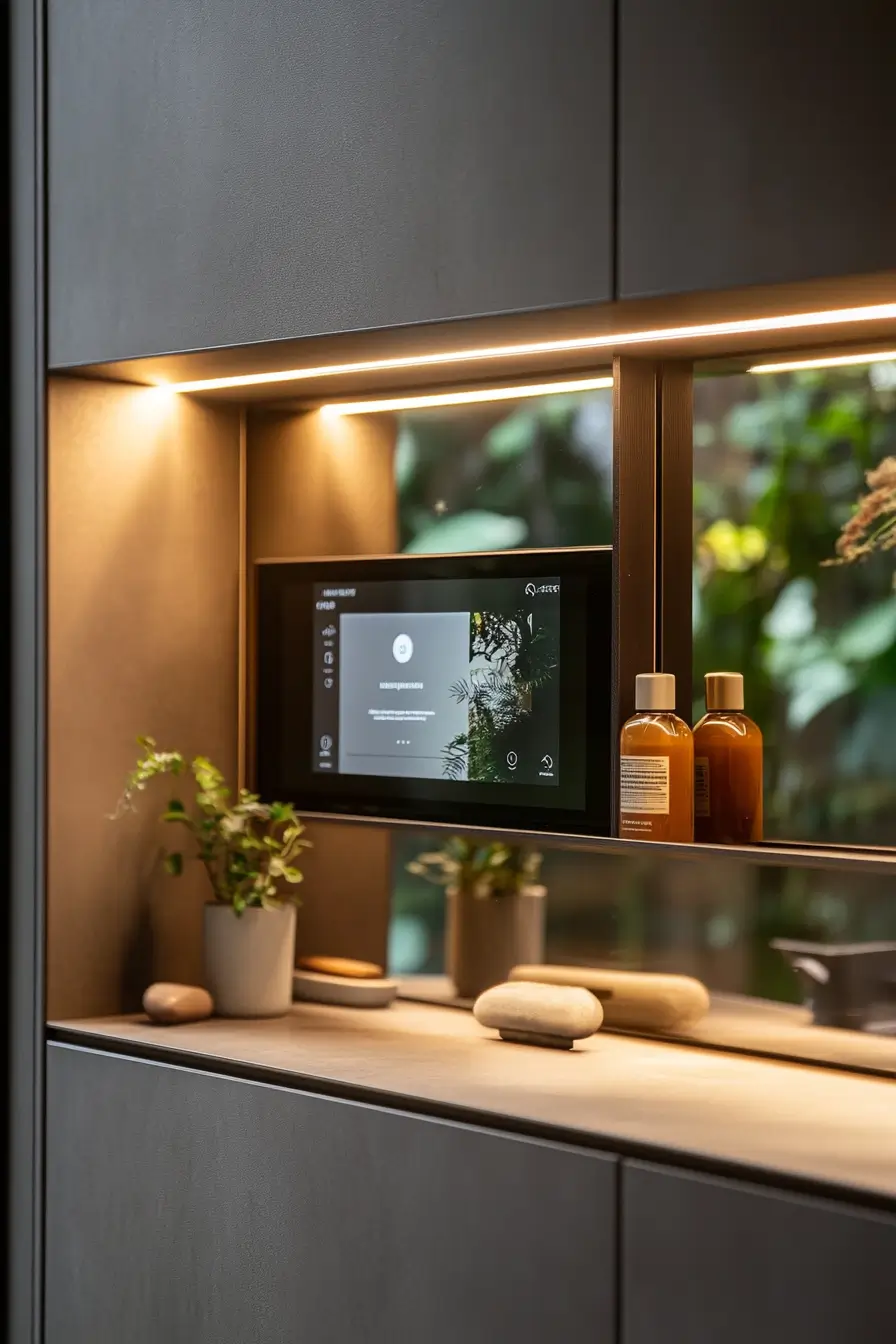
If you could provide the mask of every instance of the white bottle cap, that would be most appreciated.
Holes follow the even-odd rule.
[[[675,678],[673,674],[655,672],[637,675],[635,685],[635,709],[641,711],[675,712]]]
[[[707,711],[727,711],[742,712],[744,708],[744,683],[742,674],[727,672],[714,672],[705,674],[705,694]]]

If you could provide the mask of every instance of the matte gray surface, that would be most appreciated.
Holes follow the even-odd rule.
[[[896,100],[893,96],[892,59],[896,44],[896,7],[888,0],[817,0],[811,5],[782,4],[779,0],[727,3],[711,0],[620,0],[619,143],[619,297],[630,297],[884,270],[896,264],[896,182],[891,149],[896,133]]]
[[[47,1344],[338,1344],[353,1340],[369,1344],[544,1344],[554,1340],[610,1341],[613,1337],[615,1161],[599,1154],[183,1069],[51,1044],[48,1063]]]
[[[134,355],[605,299],[611,296],[611,0],[564,0],[561,16],[547,0],[327,0],[158,0],[49,0],[51,353],[53,367]]]
[[[622,1344],[836,1344],[889,1344],[896,1336],[896,1298],[891,1287],[896,1256],[896,1218],[701,1175],[691,1175],[636,1162],[623,1163],[622,1228]]]
[[[43,6],[35,0],[14,0],[4,7],[7,67],[6,184],[8,267],[6,321],[9,332],[5,409],[7,441],[2,521],[6,535],[3,564],[7,702],[3,747],[5,773],[3,800],[7,893],[5,904],[3,981],[5,986],[3,1207],[7,1246],[0,1334],[12,1344],[36,1344],[41,1338],[41,1298],[43,1165],[40,1141],[43,1107],[44,971],[44,835],[46,775],[46,692],[45,587],[46,517],[45,326],[43,104]]]

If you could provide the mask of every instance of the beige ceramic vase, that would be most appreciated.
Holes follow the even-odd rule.
[[[206,984],[213,998],[216,1013],[223,1016],[255,1018],[283,1016],[290,1010],[292,1001],[296,922],[296,907],[288,902],[275,911],[251,907],[238,917],[230,905],[209,902],[204,908],[204,955]]]

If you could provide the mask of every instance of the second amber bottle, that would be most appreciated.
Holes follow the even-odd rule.
[[[672,674],[650,673],[636,676],[635,700],[636,714],[622,726],[620,744],[620,837],[656,841],[689,842],[694,839],[694,749],[691,729],[675,712],[675,678]]]

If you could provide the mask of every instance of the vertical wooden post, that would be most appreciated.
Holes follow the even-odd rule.
[[[692,370],[689,364],[624,356],[614,359],[613,473],[614,539],[613,688],[613,830],[618,833],[618,737],[621,726],[634,710],[634,687],[636,674],[660,669],[676,674],[677,712],[689,722],[691,717],[692,463]]]
[[[239,431],[239,508],[238,601],[237,738],[237,783],[240,790],[247,786],[247,722],[249,689],[247,653],[248,625],[247,587],[248,583],[247,448],[247,411],[245,407],[240,409]]]
[[[692,574],[693,570],[693,386],[692,365],[681,362],[667,362],[660,365],[658,384],[659,408],[658,511],[658,668],[676,675],[676,712],[690,724],[692,716],[693,694]]]
[[[657,522],[656,518],[658,441],[657,393],[658,365],[653,360],[617,356],[613,368],[613,567],[614,575],[612,704],[613,776],[611,820],[613,832],[618,833],[619,730],[633,712],[635,677],[638,673],[655,670],[657,657]]]

